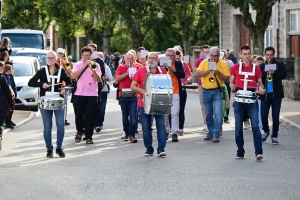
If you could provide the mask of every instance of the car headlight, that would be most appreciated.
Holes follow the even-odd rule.
[[[22,89],[23,91],[27,91],[34,88],[27,86],[23,86]]]

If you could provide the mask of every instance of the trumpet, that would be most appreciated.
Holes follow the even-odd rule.
[[[215,82],[214,72],[212,69],[210,72],[209,82],[213,82],[211,83]],[[211,61],[214,62],[214,60]]]
[[[267,76],[266,80],[269,82],[272,82],[273,80],[270,73],[268,72],[267,71]],[[270,59],[268,59],[268,64],[270,64]]]
[[[95,71],[98,67],[97,63],[92,61],[90,65],[89,66],[93,72],[94,71]]]

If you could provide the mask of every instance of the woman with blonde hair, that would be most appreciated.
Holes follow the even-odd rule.
[[[2,41],[1,39],[0,48],[0,53],[5,52],[3,51],[7,51],[9,54],[10,56],[12,52],[12,48],[11,50],[12,47],[10,39],[7,37],[3,37]]]

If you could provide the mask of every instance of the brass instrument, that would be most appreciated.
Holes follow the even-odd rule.
[[[88,66],[90,67],[92,71],[96,71],[96,70],[98,67],[97,63],[92,61],[90,65]]]
[[[68,69],[72,70],[73,68],[73,64],[70,62],[69,61],[66,54],[65,53],[66,63],[63,63],[63,68],[66,70],[70,70]]]
[[[212,69],[210,72],[209,82],[210,82],[214,83],[215,81],[214,72]],[[211,61],[214,62],[214,60]]]
[[[267,76],[266,80],[269,82],[272,82],[273,80],[270,73],[268,72],[267,71]],[[268,59],[268,64],[270,64],[270,59]]]

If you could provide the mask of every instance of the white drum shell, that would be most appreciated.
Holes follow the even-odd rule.
[[[60,110],[64,109],[65,101],[64,103],[64,98],[56,96],[55,97],[53,96],[42,96],[39,101],[39,108],[41,108],[47,110]]]
[[[256,103],[257,101],[257,95],[254,93],[250,91],[248,91],[239,90],[236,95],[233,99],[234,102],[241,103],[245,103],[249,104]]]
[[[169,74],[152,74],[147,76],[145,85],[145,89],[148,95],[144,97],[144,109],[146,114],[171,114],[172,98],[173,90],[171,78]]]

